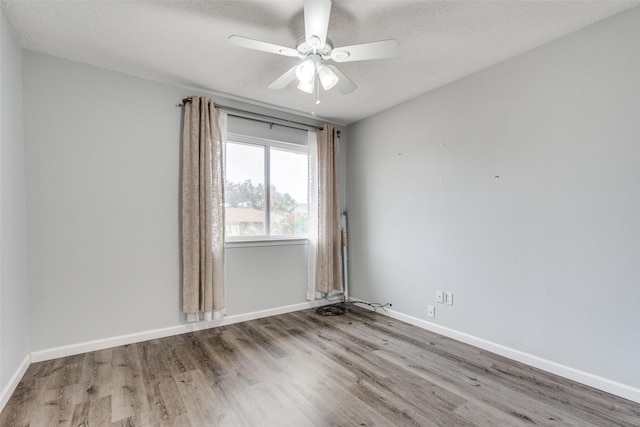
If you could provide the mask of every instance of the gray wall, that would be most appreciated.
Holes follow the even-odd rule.
[[[395,311],[426,320],[427,304],[436,305],[436,324],[633,387],[640,387],[638,326],[640,322],[640,33],[640,9],[632,10],[434,91],[348,127],[347,197],[350,223],[351,295],[374,302],[391,302]],[[435,304],[436,289],[454,291],[454,306]]]
[[[27,200],[30,336],[33,351],[173,326],[184,323],[180,300],[179,189],[180,125],[181,109],[174,106],[186,96],[197,94],[192,90],[142,79],[33,52],[24,52],[24,87]],[[227,314],[234,315],[305,302],[306,283],[306,245],[291,246],[239,247],[229,249],[227,259]]]
[[[4,388],[29,352],[28,330],[29,322],[28,314],[26,254],[25,183],[24,172],[23,119],[22,64],[22,52],[2,11],[0,9],[0,391]]]

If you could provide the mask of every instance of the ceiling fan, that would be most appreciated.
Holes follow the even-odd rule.
[[[349,94],[358,88],[339,68],[327,63],[332,60],[338,63],[343,62],[390,58],[396,56],[399,49],[399,44],[397,40],[391,39],[335,48],[327,35],[331,6],[331,0],[304,0],[304,13],[305,35],[298,40],[295,49],[281,46],[236,35],[230,36],[228,40],[233,45],[300,59],[301,63],[294,66],[267,86],[273,89],[282,89],[297,80],[297,88],[306,93],[313,94],[315,103],[319,103],[319,87],[322,86],[324,90],[329,90],[334,87],[342,94]]]

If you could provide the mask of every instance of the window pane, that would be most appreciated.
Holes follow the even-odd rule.
[[[308,229],[308,154],[300,152],[271,147],[270,152],[270,231],[272,235],[297,235],[306,234]]]
[[[265,211],[264,162],[265,148],[261,146],[227,142],[226,149],[225,215],[225,230],[226,236],[248,236],[265,235]]]

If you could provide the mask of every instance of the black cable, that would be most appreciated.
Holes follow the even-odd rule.
[[[316,309],[316,313],[325,316],[336,316],[345,314],[347,310],[346,307],[346,303],[340,302],[341,303],[336,303],[319,307]]]
[[[377,312],[378,308],[384,310],[385,312],[387,307],[391,307],[393,305],[390,303],[383,304],[379,303],[371,303],[363,301],[342,301],[334,303],[319,307],[316,309],[316,313],[325,316],[336,316],[346,314],[348,305],[363,305],[373,312]],[[327,298],[324,298],[330,301],[332,301]]]

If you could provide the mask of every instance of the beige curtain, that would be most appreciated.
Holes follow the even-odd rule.
[[[190,321],[198,320],[201,312],[204,319],[221,318],[224,314],[225,303],[224,270],[224,148],[219,122],[217,109],[209,98],[195,96],[185,100],[183,129],[182,178],[182,217],[183,309]]]
[[[340,213],[338,183],[338,142],[337,131],[333,126],[324,125],[322,130],[317,132],[318,190],[318,228],[316,282],[316,292],[329,293],[342,290],[341,236],[340,227]]]

